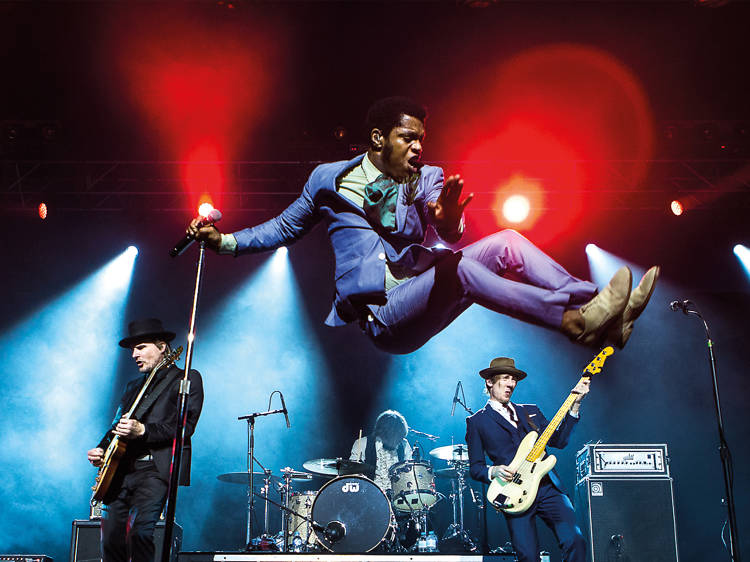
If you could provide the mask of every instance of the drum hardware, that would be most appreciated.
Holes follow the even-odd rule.
[[[469,466],[467,461],[449,461],[450,468],[441,470],[441,476],[450,478],[452,491],[450,495],[453,515],[453,522],[446,530],[441,540],[442,550],[457,550],[465,552],[474,552],[478,549],[466,530],[464,523],[464,491],[468,488],[471,493],[473,503],[477,504],[477,499],[470,487],[466,482],[466,476]]]
[[[273,391],[269,397],[268,409],[264,412],[255,412],[247,415],[239,416],[238,421],[247,421],[247,464],[248,486],[248,512],[246,534],[246,550],[249,551],[255,550],[255,546],[252,541],[253,532],[252,531],[253,521],[252,517],[254,508],[254,501],[256,493],[254,490],[254,466],[256,462],[263,471],[264,475],[269,479],[265,483],[264,530],[263,537],[267,539],[268,525],[268,493],[270,481],[271,471],[265,469],[254,455],[254,430],[256,418],[277,414],[284,414],[287,420],[287,426],[289,427],[287,410],[280,392],[281,391]],[[274,394],[279,393],[282,403],[282,409],[271,410],[271,402]]]
[[[440,437],[435,435],[420,431],[410,427],[408,432],[413,433],[422,436],[429,440],[434,441],[436,441],[440,439]]]
[[[303,467],[308,471],[318,475],[327,476],[337,476],[339,477],[347,475],[368,473],[374,470],[373,466],[365,463],[341,458],[321,458],[309,460],[303,463]]]
[[[308,537],[313,534],[309,524],[305,525],[305,521],[297,521],[300,509],[304,510],[305,516],[311,512],[312,500],[307,499],[310,493],[294,494],[292,484],[293,480],[307,480],[312,479],[313,475],[309,473],[296,470],[286,466],[280,471],[283,476],[283,482],[279,486],[282,502],[287,510],[281,510],[281,543],[280,547],[283,552],[302,552],[307,550]],[[308,501],[297,502],[298,497],[305,497]],[[299,527],[303,525],[304,541],[300,532]],[[295,509],[290,509],[290,502],[295,502]],[[299,537],[299,544],[294,540]]]

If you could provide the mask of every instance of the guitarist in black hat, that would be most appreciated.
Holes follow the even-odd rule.
[[[490,367],[480,371],[489,399],[485,407],[466,419],[467,428],[466,439],[468,449],[471,475],[473,479],[489,484],[491,480],[498,479],[511,482],[515,474],[514,469],[510,467],[523,438],[531,431],[542,432],[549,423],[536,405],[511,403],[511,397],[518,382],[526,378],[527,374],[516,367],[513,358],[501,357],[492,360]],[[539,562],[539,550],[536,527],[536,516],[540,517],[556,536],[566,562],[583,562],[587,559],[585,541],[576,522],[574,509],[555,471],[552,470],[541,479],[536,497],[530,507],[521,513],[504,513],[518,562]],[[581,399],[589,392],[589,381],[582,379],[570,393],[575,395],[572,406],[548,442],[550,446],[562,449],[566,446],[572,431],[578,420]],[[485,455],[493,463],[490,467],[485,462]]]
[[[179,386],[183,372],[170,361],[170,341],[175,338],[175,333],[164,329],[159,319],[150,318],[131,322],[128,327],[129,335],[119,342],[120,346],[131,350],[138,369],[143,375],[127,384],[111,428],[96,447],[88,451],[88,460],[98,468],[105,462],[105,451],[115,436],[125,447],[124,454],[115,462],[100,469],[100,479],[105,468],[111,469],[115,465],[114,475],[104,491],[100,489],[105,507],[102,518],[101,540],[103,562],[154,562],[154,529],[165,504],[168,487],[173,439],[176,430]],[[189,374],[190,388],[185,436],[180,475],[180,485],[189,485],[191,450],[190,437],[194,431],[203,405],[203,387],[200,373],[192,369]],[[123,415],[131,409],[148,377],[166,359],[168,364],[156,370],[153,379],[130,416]]]

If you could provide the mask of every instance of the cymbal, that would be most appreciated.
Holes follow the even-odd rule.
[[[322,458],[318,459],[312,459],[303,463],[303,467],[309,471],[320,475],[337,476],[367,472],[372,471],[372,465],[360,462],[339,458]]]
[[[466,444],[454,444],[435,448],[430,451],[430,455],[431,455],[439,459],[450,461],[468,461],[468,450]]]
[[[228,473],[217,475],[217,479],[225,483],[249,485],[249,476],[247,472],[232,472]],[[253,472],[253,484],[254,488],[260,488],[264,486],[265,482],[265,473],[261,472]],[[279,477],[274,475],[270,475],[270,479],[271,483],[277,483],[281,481]]]

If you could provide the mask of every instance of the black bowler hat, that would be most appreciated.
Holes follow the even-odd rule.
[[[514,359],[505,357],[500,357],[492,360],[489,368],[484,369],[479,372],[480,376],[486,379],[488,379],[497,374],[509,374],[515,377],[515,379],[519,381],[527,377],[527,373],[516,368],[515,365]]]
[[[119,345],[125,348],[132,348],[137,344],[146,341],[159,339],[168,342],[175,338],[175,333],[164,329],[161,319],[151,318],[132,321],[129,323],[128,328],[129,336],[120,340]]]

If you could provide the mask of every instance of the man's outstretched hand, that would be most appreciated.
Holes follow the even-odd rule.
[[[202,240],[206,242],[206,246],[211,249],[218,252],[221,242],[221,234],[213,224],[201,227],[198,226],[202,218],[194,218],[191,222],[186,230],[186,234],[193,236],[196,240],[200,241]]]
[[[437,200],[432,202],[428,202],[428,208],[431,218],[435,225],[440,237],[449,242],[456,242],[461,236],[459,229],[460,222],[465,208],[474,197],[473,193],[469,194],[463,201],[460,201],[464,181],[459,175],[452,175],[447,178],[440,194]]]

